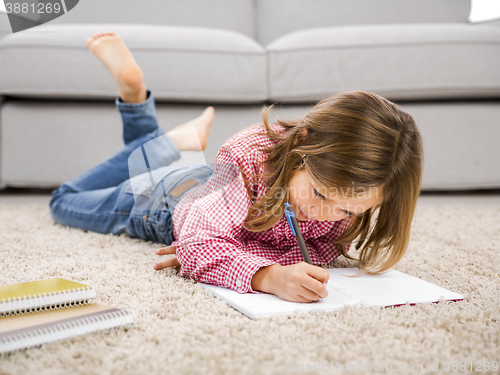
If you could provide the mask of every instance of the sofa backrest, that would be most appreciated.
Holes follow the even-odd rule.
[[[256,39],[264,46],[282,35],[298,30],[309,28],[350,25],[371,24],[424,23],[462,23],[467,22],[470,11],[470,0],[256,0],[257,33]]]
[[[49,22],[53,24],[62,23],[118,23],[191,26],[227,29],[239,32],[255,39],[255,23],[254,4],[253,0],[119,0],[80,0],[76,7],[63,16]]]
[[[227,29],[239,32],[256,40],[264,46],[282,35],[298,30],[319,27],[367,24],[430,23],[467,23],[470,11],[470,0],[142,0],[80,0],[77,6],[65,15],[49,22],[52,23],[123,23],[192,26]]]

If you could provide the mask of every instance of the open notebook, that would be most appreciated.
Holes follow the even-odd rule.
[[[353,306],[379,306],[383,307],[420,303],[437,302],[441,300],[463,300],[463,296],[415,277],[393,270],[387,272],[381,275],[363,275],[355,277],[345,277],[355,275],[360,272],[360,268],[338,268],[336,269],[327,269],[330,276],[327,284],[328,296],[321,300],[310,303],[296,303],[283,300],[274,295],[265,293],[255,294],[251,293],[241,294],[233,290],[202,283],[200,285],[217,297],[223,300],[244,314],[253,319],[285,314],[301,313],[319,309],[327,311],[342,310],[346,305]]]

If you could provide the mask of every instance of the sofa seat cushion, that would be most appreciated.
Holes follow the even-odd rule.
[[[130,49],[143,71],[146,85],[154,91],[156,100],[202,102],[233,102],[237,103],[260,102],[266,99],[266,53],[262,46],[249,37],[231,30],[178,26],[107,24],[44,25],[19,33],[8,35],[0,41],[0,94],[18,97],[103,99],[117,96],[116,85],[105,67],[86,47],[86,39],[94,33],[104,31],[116,31]]]
[[[319,100],[335,92],[349,90],[362,90],[374,92],[393,100],[470,98],[485,97],[499,97],[500,90],[500,28],[494,26],[461,24],[449,24],[387,25],[343,26],[302,30],[285,35],[268,44],[270,87],[269,96],[272,101],[303,102]]]

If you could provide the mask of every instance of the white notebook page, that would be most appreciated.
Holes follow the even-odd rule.
[[[411,276],[395,270],[391,270],[381,275],[362,275],[355,277],[345,277],[355,275],[359,273],[360,269],[356,268],[328,270],[330,275],[329,283],[336,283],[363,297],[368,306],[388,306],[399,305],[408,303],[417,303],[438,302],[442,297],[446,300],[460,300],[464,297],[459,294],[438,286],[416,277]]]
[[[354,277],[345,277],[359,274],[360,268],[339,268],[337,269],[327,269],[330,276],[327,286],[328,296],[322,300],[310,303],[296,303],[283,300],[274,295],[265,293],[255,294],[249,293],[241,294],[233,290],[202,283],[200,285],[217,297],[223,300],[244,314],[253,319],[276,315],[306,312],[318,309],[327,311],[342,310],[345,305],[360,306],[389,306],[410,303],[436,302],[443,298],[447,300],[462,300],[463,296],[420,279],[394,270],[389,271],[382,275],[365,275]]]

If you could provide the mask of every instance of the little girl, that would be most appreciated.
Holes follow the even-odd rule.
[[[120,37],[112,32],[95,35],[87,39],[87,45],[108,69],[118,86],[119,94],[115,102],[122,117],[125,147],[109,159],[61,186],[53,192],[50,207],[55,222],[96,232],[128,235],[169,245],[156,251],[158,255],[173,254],[177,255],[155,265],[156,270],[173,267],[197,281],[230,288],[241,293],[267,292],[293,302],[310,302],[325,297],[328,272],[324,269],[304,262],[296,239],[293,235],[284,214],[284,204],[288,202],[293,208],[313,264],[328,264],[340,255],[353,259],[347,253],[353,240],[360,251],[359,263],[364,272],[377,273],[388,270],[402,258],[408,246],[411,224],[421,186],[423,158],[422,140],[413,118],[395,104],[377,95],[361,91],[339,93],[319,102],[302,118],[296,121],[277,120],[275,124],[269,124],[267,118],[271,106],[263,109],[263,124],[246,129],[228,139],[218,152],[215,169],[203,165],[171,166],[179,157],[182,150],[204,150],[214,116],[214,107],[207,107],[201,116],[165,134],[157,125],[153,94],[144,84],[142,72]],[[147,173],[156,183],[144,192],[137,193],[129,166],[132,155],[154,157],[156,169],[146,160]],[[200,140],[191,138],[187,132],[195,127]],[[153,203],[146,206],[139,203],[141,199]]]

